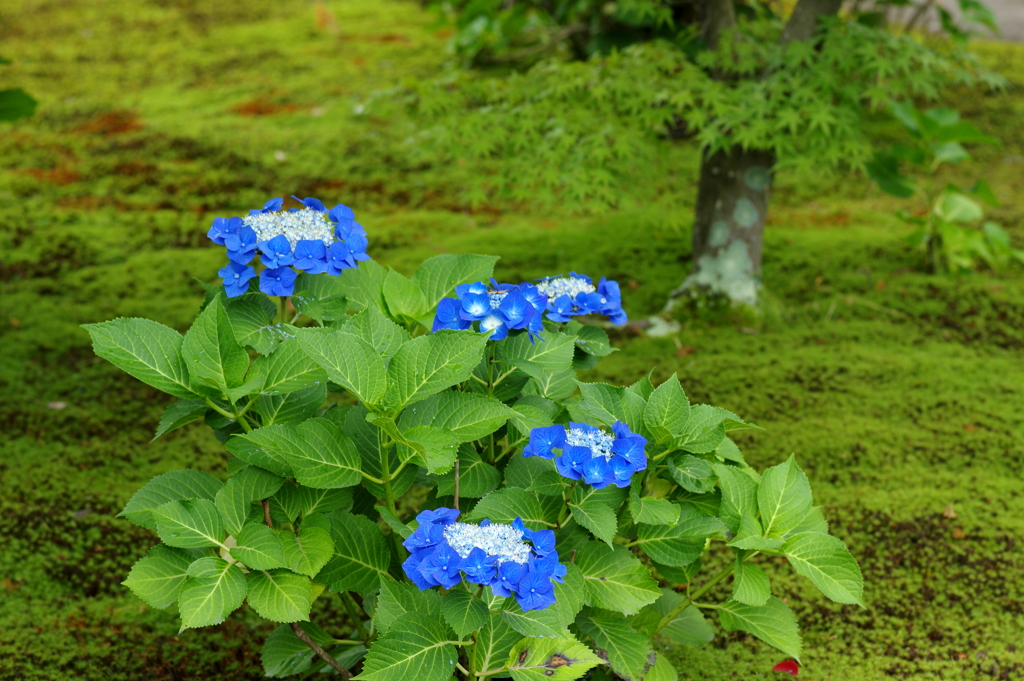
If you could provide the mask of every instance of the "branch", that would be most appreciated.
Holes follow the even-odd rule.
[[[737,23],[733,0],[704,0],[704,7],[705,15],[702,27],[702,33],[710,49],[715,50],[722,34],[734,28]]]
[[[308,636],[298,623],[294,622],[290,625],[294,634],[309,647],[327,664],[334,669],[338,671],[344,681],[349,681],[352,677],[349,671],[341,665],[320,646]]]
[[[827,16],[833,16],[837,14],[842,4],[842,0],[799,0],[782,34],[780,42],[784,44],[797,40],[808,40],[812,38],[817,27],[819,18]]]

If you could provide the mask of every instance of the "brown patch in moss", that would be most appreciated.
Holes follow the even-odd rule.
[[[63,186],[78,182],[81,178],[80,173],[65,165],[47,169],[29,168],[24,171],[40,181],[52,183]]]
[[[230,111],[239,115],[253,117],[271,115],[282,113],[290,113],[296,111],[299,107],[294,104],[279,104],[260,99],[255,99],[232,106]]]
[[[71,132],[90,134],[101,134],[108,137],[114,135],[141,130],[143,126],[136,111],[132,110],[115,110],[103,114],[89,122],[73,128]]]

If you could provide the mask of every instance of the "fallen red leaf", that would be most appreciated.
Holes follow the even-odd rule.
[[[772,671],[782,672],[787,673],[793,676],[798,676],[800,667],[798,663],[792,660],[787,660],[775,665],[772,669]]]

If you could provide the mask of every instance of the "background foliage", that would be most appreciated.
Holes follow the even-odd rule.
[[[246,640],[268,634],[243,612],[208,637],[178,635],[176,614],[144,609],[118,582],[154,539],[113,516],[136,489],[156,473],[187,467],[225,472],[219,444],[198,424],[148,444],[166,400],[93,356],[79,324],[124,315],[146,315],[182,330],[197,309],[198,277],[210,280],[222,256],[204,240],[210,217],[246,209],[281,189],[370,207],[375,257],[409,274],[414,262],[440,251],[497,253],[499,278],[520,279],[560,270],[604,271],[624,283],[625,307],[635,316],[654,312],[675,283],[676,258],[689,251],[688,209],[676,215],[640,205],[603,217],[531,212],[526,205],[485,205],[468,213],[452,191],[475,167],[419,167],[403,153],[391,121],[349,115],[368,92],[405,75],[434,73],[441,63],[446,36],[432,28],[434,17],[405,3],[233,3],[179,2],[38,5],[19,1],[4,9],[5,84],[29,90],[41,103],[36,116],[3,129],[0,152],[9,161],[0,173],[0,418],[6,437],[0,453],[0,595],[0,675],[26,679],[259,678],[258,659]],[[659,381],[678,371],[691,399],[722,405],[767,429],[741,442],[752,464],[764,466],[796,451],[835,533],[847,541],[864,569],[869,610],[857,612],[817,598],[796,578],[772,575],[781,595],[792,595],[808,641],[804,674],[813,678],[1014,678],[1024,666],[1020,637],[1021,445],[1019,334],[1024,315],[1019,276],[935,279],[901,241],[910,231],[891,215],[903,203],[885,198],[862,176],[841,176],[832,180],[782,179],[766,239],[767,311],[763,320],[696,321],[674,340],[621,336],[617,353],[590,379],[627,382],[655,362]],[[973,123],[1004,140],[1002,149],[978,148],[963,173],[988,179],[1003,205],[992,213],[1020,246],[1024,230],[1018,203],[1024,135],[1014,123],[1024,108],[1016,82],[1008,95],[948,95]],[[722,634],[702,650],[671,650],[697,679],[741,678],[749,668],[766,674],[779,657],[763,646]],[[633,181],[642,192],[692,194],[697,159],[692,145],[681,141],[651,161],[651,183],[640,170]],[[1015,47],[981,47],[985,62],[1014,80],[1024,57]],[[323,602],[317,620],[343,617],[341,603]],[[880,143],[903,139],[894,126],[878,125]],[[654,221],[684,225],[684,229],[649,228]]]

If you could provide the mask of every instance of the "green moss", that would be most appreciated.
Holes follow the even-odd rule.
[[[155,538],[114,516],[136,489],[157,473],[190,466],[225,474],[225,454],[208,430],[196,424],[149,443],[167,399],[94,357],[78,324],[124,315],[146,316],[184,330],[202,299],[198,278],[211,281],[224,256],[204,239],[210,218],[258,206],[270,195],[313,195],[355,206],[370,233],[373,257],[406,272],[438,251],[501,254],[497,276],[511,281],[572,270],[617,278],[634,319],[655,313],[688,272],[690,210],[697,158],[690,143],[669,144],[648,177],[629,178],[649,204],[601,215],[536,214],[521,206],[461,207],[453,190],[479,169],[425,166],[406,144],[401,120],[352,115],[353,107],[375,88],[438,69],[445,45],[429,14],[406,2],[326,2],[319,19],[314,7],[260,1],[208,3],[179,0],[49,5],[15,0],[0,22],[4,53],[17,61],[3,76],[41,99],[39,113],[0,134],[0,321],[0,519],[0,677],[24,679],[258,679],[258,645],[271,628],[244,610],[219,627],[178,635],[175,613],[150,610],[118,584]],[[862,561],[869,609],[831,605],[783,566],[767,563],[777,593],[797,609],[806,638],[804,675],[823,680],[1013,678],[1024,670],[1019,542],[1024,540],[1020,393],[1024,295],[1020,273],[941,279],[929,276],[892,213],[899,205],[858,176],[781,177],[766,237],[762,313],[685,316],[677,338],[643,338],[628,327],[615,333],[621,350],[592,372],[594,378],[630,383],[653,367],[659,380],[678,372],[691,398],[724,406],[765,428],[740,440],[751,462],[766,467],[795,452],[834,528]],[[1013,202],[1024,157],[1024,134],[1016,125],[1024,100],[1016,89],[1004,94],[948,95],[973,121],[1004,140],[946,179],[969,183],[984,175],[1005,202],[995,213],[1019,243],[1024,237],[1021,207]],[[723,634],[703,650],[670,647],[685,679],[769,678],[781,655],[746,637]],[[1024,51],[1013,46],[981,46],[983,59],[1015,80]],[[338,605],[325,596],[314,619],[323,624],[342,622]],[[897,129],[879,120],[878,137],[894,141]]]

